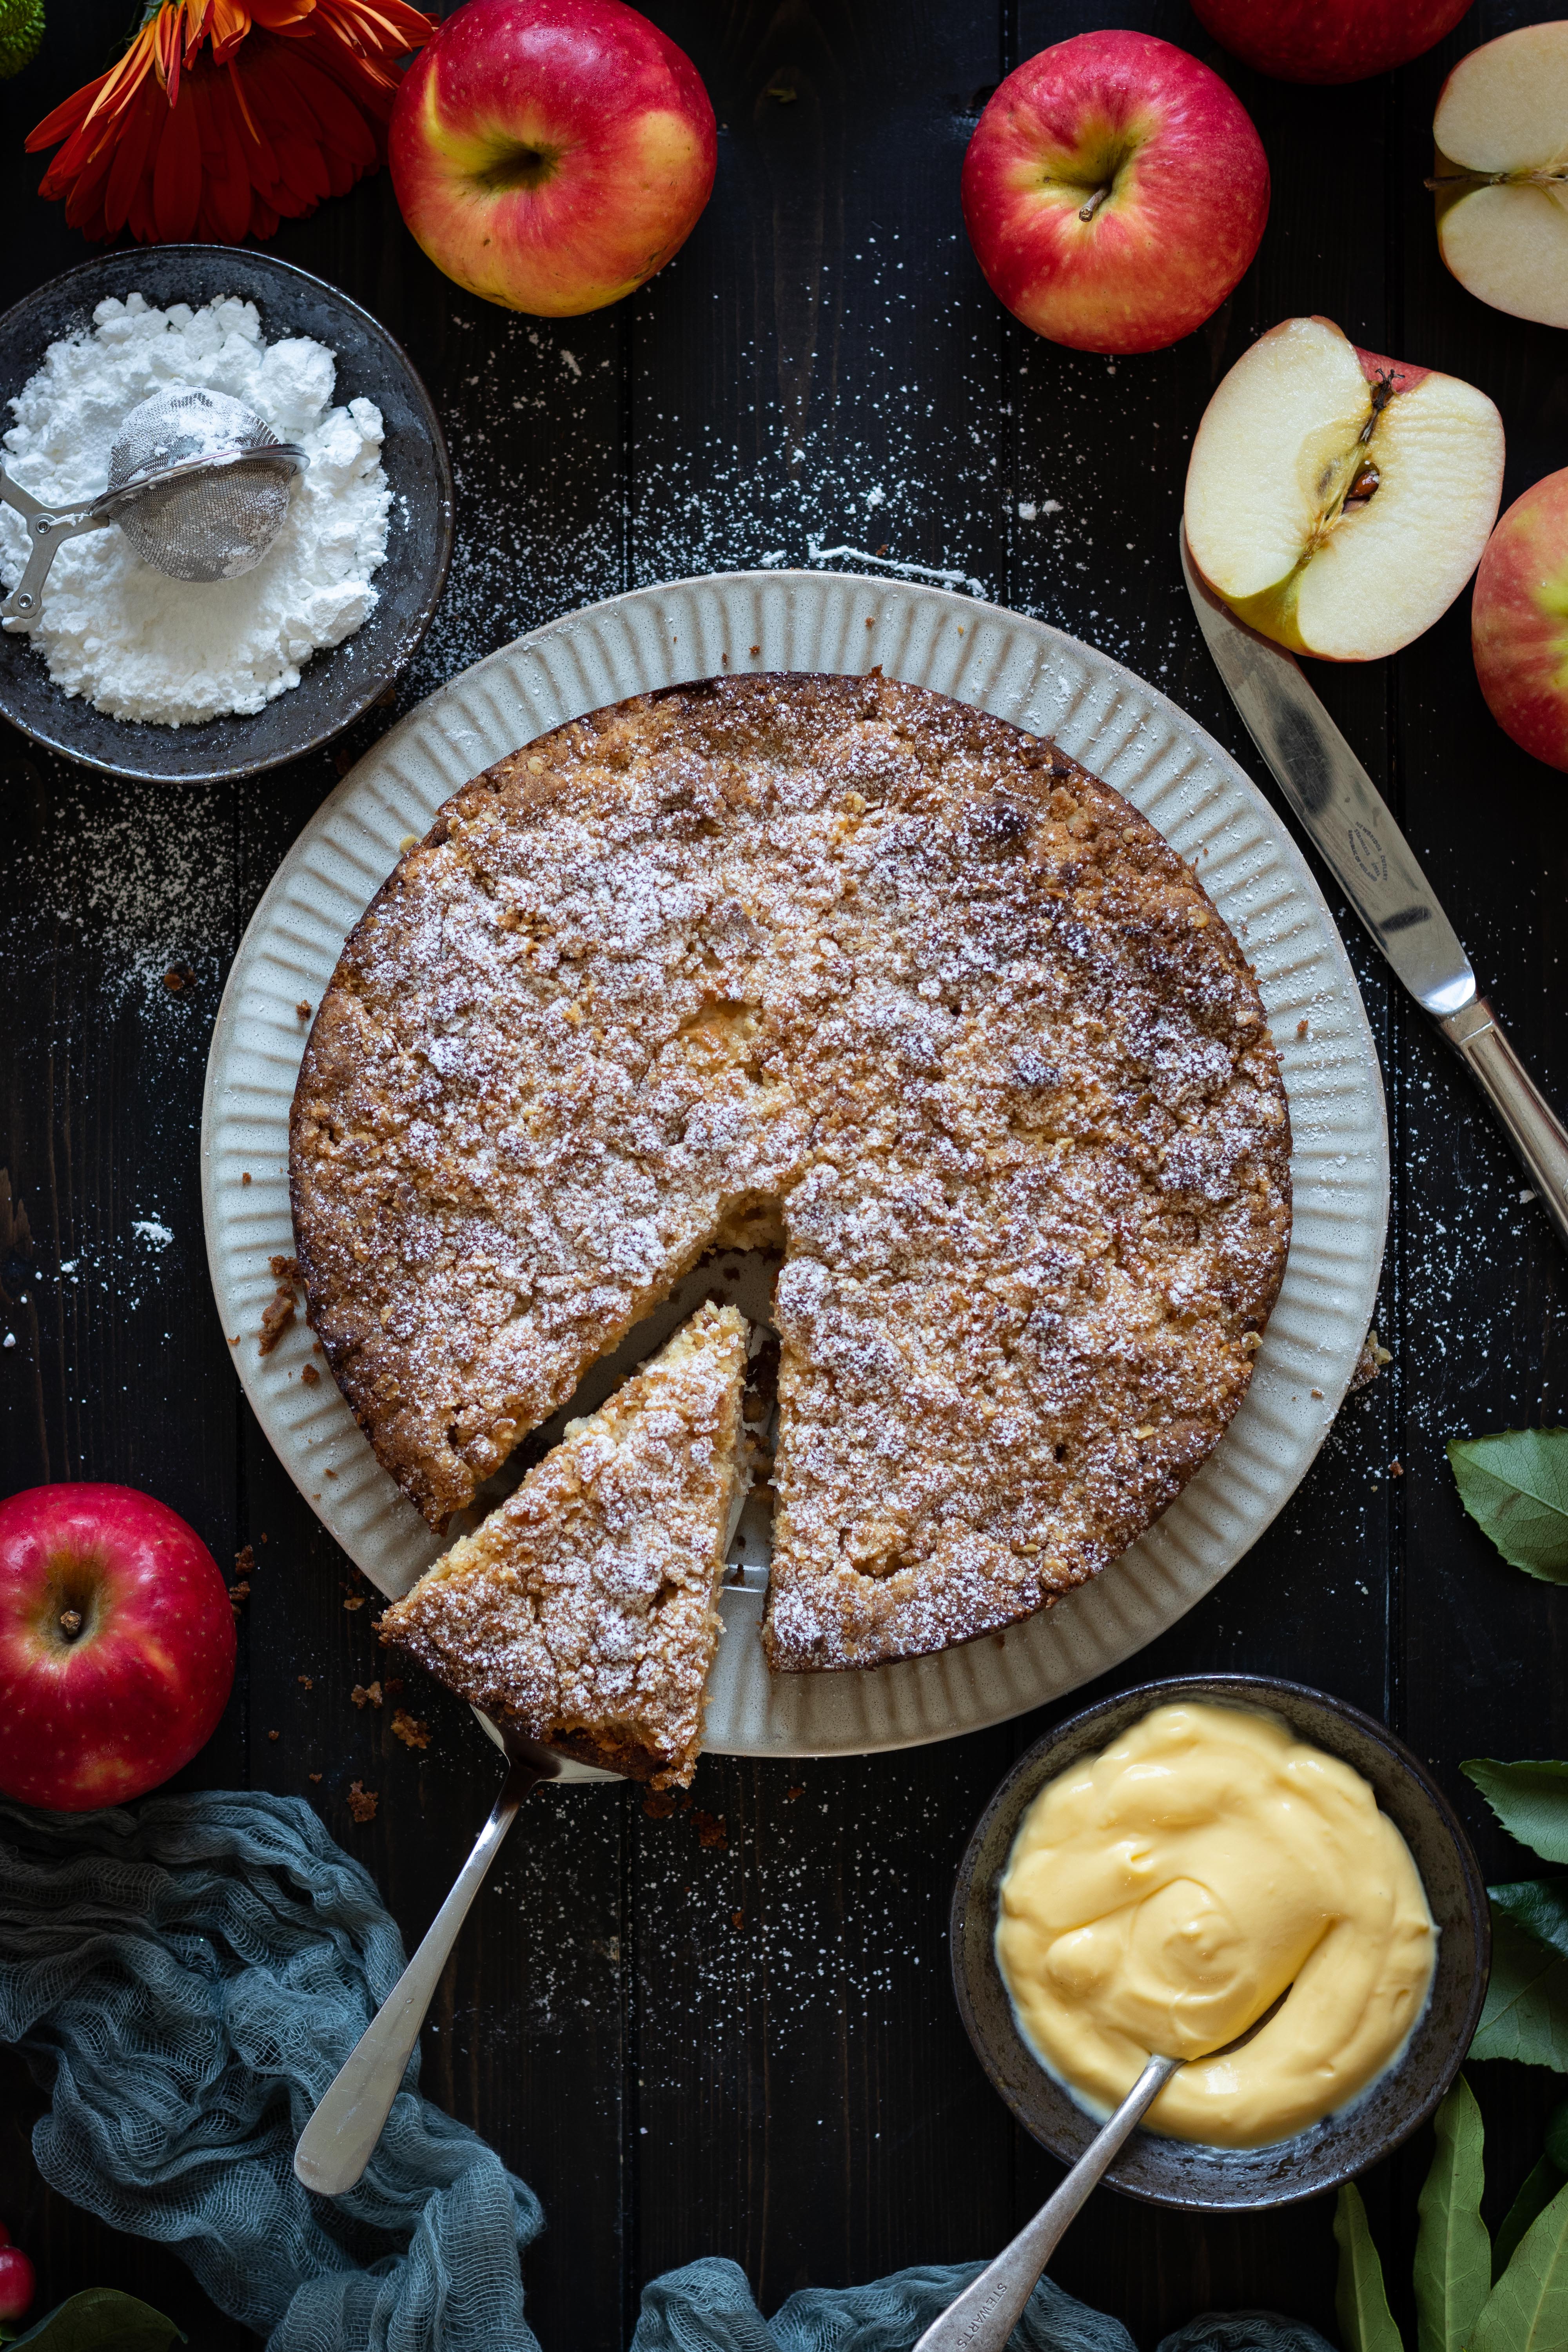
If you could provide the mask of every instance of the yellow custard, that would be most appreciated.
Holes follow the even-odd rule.
[[[1121,2099],[1154,2053],[1198,2061],[1233,2042],[1285,1996],[1249,2042],[1176,2074],[1149,2111],[1148,2125],[1177,2138],[1248,2147],[1289,2137],[1357,2098],[1400,2054],[1428,2000],[1438,1937],[1406,1843],[1360,1775],[1263,1714],[1203,1702],[1159,1707],[1102,1752],[1070,1768],[1040,1791],[1022,1821],[1001,1885],[995,1952],[1023,2034],[1037,2056],[1085,2105],[1104,2115]]]

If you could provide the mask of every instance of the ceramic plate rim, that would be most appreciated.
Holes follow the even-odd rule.
[[[1199,1475],[1120,1563],[1009,1634],[869,1672],[768,1678],[754,1640],[758,1596],[725,1592],[726,1633],[710,1681],[707,1748],[747,1755],[856,1754],[922,1744],[1012,1718],[1123,1663],[1212,1590],[1283,1508],[1321,1447],[1353,1372],[1376,1297],[1389,1205],[1388,1136],[1380,1071],[1358,986],[1330,911],[1291,834],[1239,765],[1173,702],[1107,656],[1043,622],[935,586],[849,573],[781,569],[708,575],[629,591],[565,614],[500,648],[435,691],[374,745],[308,821],[268,883],[237,952],[213,1031],[201,1122],[202,1202],[213,1286],[243,1388],[274,1450],[331,1535],[384,1592],[402,1591],[440,1547],[377,1464],[330,1378],[305,1391],[296,1381],[311,1343],[301,1325],[264,1360],[252,1340],[272,1285],[267,1257],[293,1252],[286,1186],[288,1108],[306,1031],[286,999],[303,978],[323,986],[346,933],[344,903],[364,905],[395,861],[395,810],[411,816],[397,842],[424,834],[432,810],[470,775],[556,724],[628,695],[718,674],[784,669],[889,672],[1017,719],[1053,692],[1066,712],[1048,731],[1108,781],[1152,757],[1146,797],[1179,801],[1172,831],[1194,834],[1199,876],[1257,959],[1267,1000],[1268,955],[1321,1013],[1292,1040],[1271,1004],[1295,1129],[1296,1223],[1285,1282],[1247,1400]],[[1302,1172],[1307,1137],[1341,1143],[1335,1175]],[[1268,929],[1248,940],[1245,909],[1262,905]],[[240,1160],[258,1161],[262,1181],[238,1191]],[[310,894],[337,902],[324,929]]]

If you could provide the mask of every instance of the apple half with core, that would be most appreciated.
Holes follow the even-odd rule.
[[[1234,56],[1266,74],[1289,81],[1314,84],[1343,84],[1389,71],[1422,54],[1447,34],[1468,12],[1472,0],[1191,0],[1198,21]]]
[[[1490,399],[1463,381],[1358,349],[1331,320],[1310,316],[1284,320],[1255,342],[1222,380],[1201,420],[1189,464],[1183,515],[1191,558],[1208,585],[1250,626],[1293,651],[1335,660],[1368,660],[1397,651],[1432,625],[1459,593],[1478,562],[1499,508],[1504,453],[1502,421]]]
[[[1440,256],[1455,278],[1475,297],[1506,313],[1560,328],[1568,326],[1568,22],[1555,21],[1519,28],[1468,54],[1450,74],[1440,95],[1433,125],[1436,154],[1433,179]]]
[[[210,1553],[188,1524],[151,1496],[125,1486],[82,1482],[30,1488],[0,1503],[0,1792],[23,1802],[68,1812],[125,1802],[167,1779],[200,1749],[216,1727],[233,1684],[236,1652],[234,1612],[223,1578]]]
[[[594,310],[632,293],[669,261],[695,226],[711,190],[716,166],[716,120],[703,83],[685,52],[623,0],[467,0],[416,56],[398,89],[389,130],[388,160],[396,195],[408,228],[431,260],[457,283],[501,306],[540,316],[566,317]]]
[[[1544,478],[1523,494],[1500,519],[1481,558],[1472,601],[1472,646],[1479,683],[1491,714],[1512,740],[1533,757],[1558,770],[1568,771],[1568,469]]]
[[[1135,353],[1163,348],[1200,327],[1232,292],[1257,250],[1268,215],[1270,177],[1262,144],[1245,109],[1213,70],[1172,44],[1132,30],[1079,34],[1037,54],[1004,79],[987,104],[967,149],[961,180],[963,217],[977,260],[994,293],[1025,324],[1053,341],[1098,353]]]

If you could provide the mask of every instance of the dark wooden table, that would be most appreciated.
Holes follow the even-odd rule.
[[[1568,338],[1482,308],[1440,268],[1426,190],[1435,93],[1459,51],[1557,5],[1479,5],[1452,40],[1394,78],[1322,92],[1269,83],[1225,59],[1175,0],[655,0],[650,13],[696,59],[721,118],[718,187],[688,248],[635,300],[556,325],[510,315],[458,292],[413,247],[384,175],[279,235],[274,249],[342,285],[405,341],[443,414],[458,483],[458,551],[447,596],[397,707],[526,628],[632,584],[844,548],[959,572],[1118,656],[1178,699],[1257,771],[1188,611],[1174,546],[1188,441],[1215,382],[1257,332],[1289,313],[1325,311],[1362,343],[1473,379],[1503,410],[1510,499],[1568,455]],[[704,2252],[734,2256],[769,2312],[794,2288],[993,2251],[1048,2189],[1055,2168],[1009,2122],[968,2050],[950,1991],[944,1919],[953,1864],[985,1795],[1045,1715],[941,1747],[826,1764],[703,1760],[689,1811],[655,1819],[625,1785],[535,1798],[462,1939],[425,2038],[425,2089],[486,2135],[542,2196],[550,2228],[527,2262],[529,2311],[548,2352],[616,2352],[647,2278]],[[257,1551],[233,1706],[185,1782],[302,1793],[374,1874],[408,1939],[423,1932],[494,1791],[497,1761],[465,1710],[431,1685],[405,1696],[434,1733],[415,1755],[349,1693],[378,1670],[363,1587],[272,1457],[242,1400],[209,1295],[198,1193],[197,1122],[208,1035],[230,956],[277,859],[387,712],[337,750],[234,791],[135,792],[47,757],[1,726],[5,1108],[0,1192],[0,1391],[6,1486],[89,1476],[144,1486],[192,1519],[220,1559]],[[1383,1714],[1437,1768],[1495,1875],[1520,1867],[1456,1768],[1462,1757],[1568,1754],[1567,1598],[1508,1569],[1458,1512],[1444,1438],[1565,1415],[1563,1258],[1464,1078],[1342,916],[1384,1066],[1397,1178],[1379,1324],[1394,1360],[1345,1411],[1292,1505],[1219,1590],[1122,1675],[1229,1668],[1289,1672]],[[1073,31],[1131,21],[1209,58],[1253,112],[1274,171],[1273,213],[1258,263],[1211,325],[1169,352],[1112,363],[1036,341],[989,296],[961,227],[957,174],[979,107],[1013,63]],[[1320,674],[1319,688],[1399,814],[1531,1065],[1568,1101],[1563,1002],[1568,783],[1517,753],[1487,718],[1468,656],[1468,597],[1397,661]],[[1332,2331],[1331,2205],[1205,2223],[1101,2195],[1072,2231],[1055,2268],[1065,2286],[1124,2318],[1142,2347],[1205,2307],[1277,2306]],[[37,2098],[14,2058],[0,2054],[0,2214],[39,2263],[42,2303],[100,2280],[143,2293],[212,2348],[253,2340],[207,2307],[174,2256],[110,2231],[43,2189],[27,2153]],[[84,257],[20,145],[32,121],[110,58],[131,0],[56,0],[41,60],[0,93],[0,302]],[[1535,2157],[1558,2077],[1494,2065],[1472,2070],[1487,2116],[1493,2220]],[[1364,2184],[1404,2319],[1425,2135]],[[350,1818],[351,1780],[380,1792],[372,1826]]]

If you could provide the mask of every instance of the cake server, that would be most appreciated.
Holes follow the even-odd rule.
[[[408,2062],[458,1931],[524,1798],[538,1782],[558,1776],[560,1761],[552,1752],[502,1724],[500,1731],[510,1767],[485,1824],[461,1872],[414,1956],[318,2104],[297,2143],[293,2169],[304,2185],[322,2195],[341,2196],[359,2182],[382,2135]]]
[[[1515,1053],[1477,981],[1461,944],[1406,841],[1368,775],[1290,654],[1247,626],[1205,586],[1192,562],[1184,529],[1179,533],[1182,564],[1191,599],[1210,654],[1258,751],[1304,828],[1394,971],[1465,1063],[1521,1161],[1564,1244],[1568,1247],[1568,1133]]]

